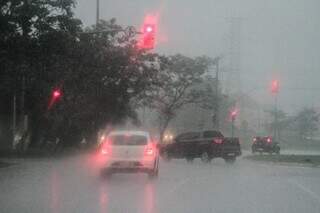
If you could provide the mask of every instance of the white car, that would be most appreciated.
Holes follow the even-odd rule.
[[[100,147],[100,153],[102,160],[102,175],[109,176],[113,173],[131,173],[140,172],[147,173],[151,179],[158,176],[159,166],[159,154],[156,142],[153,140],[148,132],[140,131],[114,131],[109,133]]]

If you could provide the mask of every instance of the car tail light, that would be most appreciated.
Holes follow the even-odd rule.
[[[272,139],[271,138],[267,138],[267,143],[271,143],[272,141]]]
[[[145,155],[150,156],[154,155],[155,151],[153,147],[149,146],[147,147],[146,147],[145,151]]]
[[[108,140],[106,140],[102,145],[100,151],[101,154],[104,155],[110,155],[111,153],[111,148]]]
[[[220,138],[214,138],[213,143],[218,144],[222,144],[223,140]]]
[[[108,149],[106,148],[102,148],[101,150],[101,154],[106,155],[110,154],[109,153]]]
[[[256,143],[257,139],[258,138],[253,138],[253,143]]]

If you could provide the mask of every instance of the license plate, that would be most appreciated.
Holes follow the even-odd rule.
[[[134,165],[134,163],[132,162],[122,162],[118,165],[121,167],[133,167]]]

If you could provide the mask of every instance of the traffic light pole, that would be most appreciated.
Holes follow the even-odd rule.
[[[100,17],[100,0],[97,0],[96,3],[96,27],[98,25]]]
[[[278,105],[277,107],[278,103],[277,104],[278,100],[278,93],[276,93],[275,96],[274,111],[275,111],[274,114],[275,112],[274,117],[274,140],[277,140],[278,132]]]
[[[233,139],[234,135],[234,126],[235,118],[232,118],[232,121],[231,126],[232,124],[231,129],[231,136]]]
[[[219,100],[220,102],[219,97],[219,62],[220,58],[218,58],[216,64],[216,77],[215,94],[216,99],[215,110],[215,124],[216,130],[219,130]]]

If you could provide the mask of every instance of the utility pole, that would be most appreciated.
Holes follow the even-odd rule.
[[[96,27],[98,25],[100,17],[100,0],[97,0],[96,3]]]
[[[15,145],[15,141],[16,125],[16,94],[14,94],[13,99],[13,118],[12,116],[13,122],[12,127],[13,141],[12,145]]]
[[[275,111],[274,114],[275,112],[274,117],[275,115],[274,122],[275,122],[274,127],[274,140],[277,140],[278,134],[278,105],[277,107],[278,103],[277,104],[278,100],[278,93],[276,93],[275,96],[274,111]]]
[[[216,99],[215,113],[216,115],[216,129],[219,130],[219,106],[220,102],[219,93],[219,65],[220,57],[218,57],[216,61],[216,83],[215,87],[216,86],[215,90],[216,96],[215,95]]]
[[[214,60],[214,64],[216,65],[215,82],[215,96],[216,102],[215,100],[214,115],[214,126],[216,130],[219,130],[219,117],[220,119],[219,112],[219,106],[220,102],[219,93],[219,62],[221,58],[220,57],[216,57]]]

